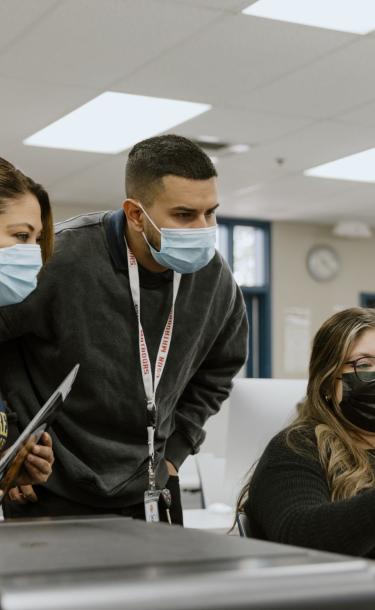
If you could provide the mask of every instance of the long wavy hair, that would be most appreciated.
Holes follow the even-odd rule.
[[[319,459],[326,474],[332,501],[347,499],[356,495],[361,491],[375,486],[375,475],[366,450],[363,436],[360,429],[354,426],[343,417],[336,392],[337,381],[352,349],[363,333],[370,329],[375,329],[375,309],[351,308],[337,313],[324,322],[314,338],[309,368],[309,377],[306,397],[298,406],[298,414],[286,431],[286,444],[296,452],[310,455],[315,445],[308,431],[314,428]],[[242,490],[238,501],[237,510],[241,510],[251,490],[251,477]]]
[[[54,229],[52,212],[48,193],[43,186],[37,183],[29,177],[24,174],[9,162],[4,159],[0,158],[0,214],[5,212],[11,201],[19,198],[23,195],[30,193],[34,195],[38,201],[41,209],[42,231],[40,239],[42,258],[44,263],[52,256],[54,241]]]

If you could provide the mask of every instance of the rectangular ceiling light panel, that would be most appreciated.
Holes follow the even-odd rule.
[[[310,169],[304,172],[304,175],[323,178],[327,178],[371,183],[375,182],[375,147],[365,151],[348,156]]]
[[[241,11],[246,15],[266,18],[322,28],[364,35],[375,29],[375,0],[259,0]]]
[[[116,154],[131,147],[140,140],[151,137],[173,128],[211,109],[211,105],[176,100],[143,96],[107,91],[58,120],[24,140],[24,144],[32,146],[111,154]]]

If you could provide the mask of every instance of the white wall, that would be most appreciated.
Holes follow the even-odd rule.
[[[285,354],[286,342],[285,324],[286,314],[292,308],[301,309],[302,318],[309,313],[311,322],[308,334],[310,345],[314,334],[324,320],[339,309],[360,305],[360,292],[375,292],[375,238],[365,239],[346,239],[332,237],[332,227],[304,223],[275,222],[272,226],[272,309],[273,377],[305,377],[307,373],[307,361],[297,370],[287,370]],[[306,255],[309,249],[318,244],[328,244],[337,251],[341,262],[341,270],[333,280],[325,282],[317,282],[309,276],[306,266]],[[304,343],[303,330],[297,328],[296,341],[300,335],[300,343]],[[301,344],[295,347],[300,350]]]

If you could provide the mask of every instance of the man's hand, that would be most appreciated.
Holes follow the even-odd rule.
[[[29,502],[37,502],[38,499],[32,487],[33,484],[40,484],[47,481],[52,471],[52,466],[54,462],[54,458],[52,446],[52,439],[48,433],[44,433],[39,441],[43,444],[36,444],[26,459],[20,475],[18,478],[18,486],[13,488],[9,492],[9,496],[12,501],[23,504]]]
[[[178,472],[172,463],[166,460],[166,463],[169,475],[172,476],[178,476]]]

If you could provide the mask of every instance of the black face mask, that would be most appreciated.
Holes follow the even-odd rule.
[[[371,432],[375,432],[375,372],[369,372],[365,374],[369,381],[365,382],[358,379],[355,373],[346,373],[342,375],[342,400],[340,405],[343,416],[351,423],[365,431]]]

